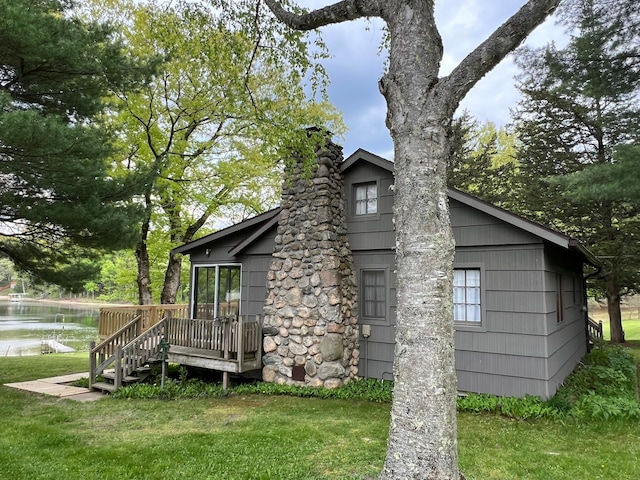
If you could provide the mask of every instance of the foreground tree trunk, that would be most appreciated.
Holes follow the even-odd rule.
[[[610,336],[611,343],[624,343],[625,341],[624,331],[622,327],[621,301],[620,294],[620,287],[612,280],[608,280],[606,284],[606,290],[607,306],[610,324]]]
[[[397,1],[397,11],[389,12],[388,25],[391,35],[390,70],[379,83],[388,105],[387,124],[394,142],[396,255],[397,275],[397,318],[394,369],[394,388],[387,456],[381,478],[458,478],[457,453],[456,388],[452,304],[452,269],[455,247],[449,216],[445,168],[450,149],[447,134],[453,114],[450,92],[436,89],[440,59],[442,53],[440,36],[435,28],[428,3],[417,1],[408,21],[400,11],[409,9]]]
[[[286,11],[277,0],[264,0],[276,16],[292,28],[308,30],[333,23],[374,16],[380,17],[386,22],[390,37],[389,70],[379,83],[388,105],[387,124],[394,141],[396,253],[397,271],[397,314],[393,401],[387,454],[381,479],[458,479],[456,405],[452,288],[454,241],[450,225],[446,184],[446,165],[450,150],[447,133],[458,104],[474,84],[520,43],[558,4],[560,0],[531,0],[474,51],[448,77],[438,78],[443,47],[435,22],[433,0],[345,0],[307,14],[297,15]]]

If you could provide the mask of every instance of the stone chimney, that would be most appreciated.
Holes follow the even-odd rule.
[[[328,140],[316,149],[317,161],[312,163],[311,168],[298,162],[288,167],[283,184],[282,200],[275,245],[267,281],[267,296],[264,309],[265,336],[264,340],[263,381],[333,388],[346,383],[357,376],[359,352],[358,345],[357,290],[352,254],[348,243],[343,193],[343,181],[340,171],[342,148]]]

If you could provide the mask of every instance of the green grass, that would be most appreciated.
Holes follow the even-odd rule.
[[[638,311],[638,309],[632,309],[628,308],[622,310],[622,325],[625,332],[625,338],[627,341],[634,340],[640,341],[640,321]],[[596,321],[602,321],[603,325],[603,335],[606,341],[610,339],[610,328],[608,314],[606,308],[590,308],[590,316]]]
[[[58,477],[69,479],[356,479],[376,478],[383,464],[389,423],[390,404],[362,401],[257,395],[233,395],[221,398],[174,400],[170,401],[105,398],[96,402],[81,403],[0,387],[0,479],[41,479]],[[462,413],[458,416],[460,465],[468,480],[493,479],[635,479],[640,477],[640,426],[636,423],[562,423],[514,420],[496,416]],[[0,384],[87,370],[86,355],[51,355],[38,357],[0,358]]]
[[[625,333],[625,341],[640,341],[640,319],[623,319],[622,323],[623,329]],[[608,319],[603,319],[603,335],[606,340],[610,340],[610,327]]]

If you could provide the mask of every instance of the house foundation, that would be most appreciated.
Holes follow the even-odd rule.
[[[342,177],[340,171],[342,148],[327,140],[325,144],[316,149],[317,160],[310,168],[299,161],[289,167],[283,186],[282,203],[274,249],[267,279],[267,295],[264,308],[264,322],[266,334],[264,338],[263,379],[267,382],[306,385],[331,388],[340,386],[357,377],[359,356],[356,277],[353,267],[353,259],[347,237]]]

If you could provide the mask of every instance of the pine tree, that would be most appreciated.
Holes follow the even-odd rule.
[[[64,0],[0,0],[0,254],[12,259],[17,266],[47,281],[77,289],[100,267],[89,260],[98,249],[115,249],[130,245],[137,208],[120,204],[135,192],[134,185],[125,179],[112,176],[108,159],[113,152],[109,133],[95,120],[105,109],[104,97],[113,85],[133,87],[143,72],[121,56],[119,45],[111,40],[111,31],[103,25],[84,23],[70,16],[72,2]]]
[[[570,30],[571,37],[567,47],[560,49],[552,45],[540,50],[521,50],[516,60],[522,71],[518,88],[524,96],[515,113],[514,118],[521,144],[518,158],[521,164],[522,182],[522,210],[527,216],[560,229],[583,240],[604,261],[603,277],[594,285],[607,300],[611,325],[612,342],[624,342],[620,310],[621,296],[635,292],[640,288],[639,261],[640,247],[635,239],[640,232],[639,223],[640,203],[629,201],[630,195],[613,194],[624,182],[606,185],[604,180],[612,177],[626,167],[637,177],[638,173],[630,152],[636,152],[640,136],[640,105],[637,98],[640,88],[640,49],[638,38],[640,6],[634,1],[572,0],[561,9],[561,18]]]

